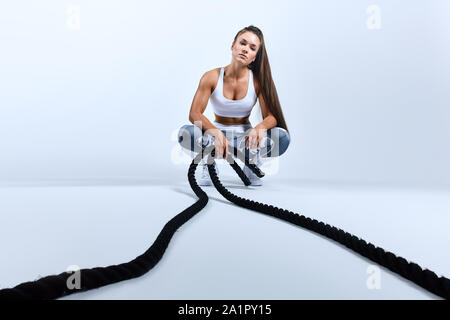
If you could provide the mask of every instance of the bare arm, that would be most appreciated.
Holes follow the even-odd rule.
[[[276,126],[277,125],[277,121],[273,114],[270,111],[263,97],[262,93],[259,89],[259,83],[255,81],[255,90],[257,94],[262,113],[263,121],[256,126],[254,128],[245,139],[246,143],[246,146],[252,149],[259,147],[260,143],[263,138],[266,131]]]
[[[193,100],[189,114],[189,121],[198,126],[200,121],[202,131],[204,132],[210,129],[217,129],[203,114],[206,108],[209,99],[211,94],[212,83],[210,74],[207,71],[200,80],[199,85],[195,94]]]
[[[215,137],[216,154],[217,158],[226,157],[228,153],[228,142],[224,134],[205,117],[203,113],[206,108],[209,99],[211,94],[211,90],[214,85],[215,80],[212,72],[206,72],[200,80],[198,88],[194,96],[189,115],[189,121],[195,125],[201,128],[203,133],[207,131],[210,134]]]
[[[259,102],[261,109],[263,120],[262,122],[258,124],[255,128],[264,128],[262,129],[268,130],[276,126],[277,124],[277,120],[269,110],[263,97],[263,95],[261,91],[259,91],[259,84],[257,84],[256,87],[257,92],[259,92],[258,95]]]

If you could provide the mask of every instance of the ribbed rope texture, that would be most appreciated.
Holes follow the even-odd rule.
[[[191,187],[199,199],[192,205],[171,219],[163,228],[154,242],[146,252],[132,260],[128,262],[117,265],[113,265],[105,267],[98,267],[90,269],[81,269],[79,275],[81,282],[80,288],[69,289],[67,281],[72,274],[67,272],[56,275],[47,276],[34,281],[22,283],[12,288],[0,290],[0,299],[35,299],[43,300],[54,299],[75,293],[89,290],[126,280],[138,277],[146,273],[156,265],[162,257],[172,237],[177,229],[199,212],[205,207],[209,199],[207,195],[198,185],[195,179],[195,171],[203,154],[199,154],[193,160],[188,171],[188,179]],[[213,146],[203,151],[210,152]]]
[[[223,186],[218,178],[215,168],[210,163],[212,155],[208,155],[208,170],[212,181],[215,187],[221,195],[231,202],[239,206],[265,214],[291,223],[317,233],[344,245],[348,248],[365,257],[411,281],[429,291],[443,298],[450,299],[450,280],[444,276],[439,277],[433,272],[427,269],[423,270],[419,265],[413,262],[409,262],[405,259],[361,239],[343,230],[297,213],[271,205],[266,204],[240,197],[232,193]],[[260,172],[256,170],[254,166],[248,166],[256,175],[261,176]],[[242,169],[238,166],[235,170],[240,170]]]
[[[194,158],[188,170],[188,179],[191,187],[199,199],[192,205],[167,222],[152,245],[145,253],[126,263],[104,267],[80,270],[81,289],[68,289],[67,281],[71,275],[67,272],[56,275],[48,276],[35,281],[22,283],[13,288],[0,290],[0,299],[54,299],[74,293],[101,287],[110,284],[138,277],[146,273],[156,265],[162,257],[170,241],[177,229],[205,207],[209,199],[207,195],[197,184],[195,178],[195,171],[201,158],[207,156],[208,170],[215,187],[225,198],[237,205],[275,217],[320,234],[342,244],[363,256],[387,268],[433,293],[446,299],[450,299],[450,280],[444,277],[439,277],[433,272],[427,269],[423,270],[420,266],[405,259],[397,256],[342,230],[288,210],[239,197],[230,192],[222,185],[212,164],[215,152],[213,144],[205,149]],[[250,181],[236,163],[229,152],[226,159],[245,184],[250,186]],[[249,159],[233,146],[234,155],[239,155],[246,165],[259,177],[265,176],[256,165],[249,163]]]

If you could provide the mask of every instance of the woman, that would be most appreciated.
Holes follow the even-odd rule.
[[[285,152],[290,142],[290,137],[282,111],[275,86],[272,79],[270,67],[265,47],[263,34],[259,28],[251,25],[237,32],[231,47],[232,55],[231,63],[225,67],[213,69],[205,73],[201,79],[190,109],[189,119],[194,125],[184,125],[179,131],[178,140],[182,146],[192,151],[198,152],[211,143],[215,144],[216,158],[225,158],[228,152],[230,141],[252,158],[254,163],[259,166],[262,158],[279,156]],[[258,98],[264,120],[253,128],[249,121],[249,115]],[[202,162],[202,175],[198,184],[203,186],[212,184],[207,168],[205,158]],[[250,180],[252,185],[262,185],[261,179],[245,166],[244,172]],[[210,122],[203,114],[209,99],[215,114],[215,122]],[[251,157],[249,151],[256,156]]]

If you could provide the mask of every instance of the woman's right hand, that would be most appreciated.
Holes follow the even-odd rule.
[[[222,131],[218,130],[217,131],[213,136],[214,136],[215,153],[217,158],[219,159],[223,157],[224,159],[227,157],[228,151],[228,145],[229,143]]]

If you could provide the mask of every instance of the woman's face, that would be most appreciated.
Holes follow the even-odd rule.
[[[245,65],[248,65],[254,61],[260,45],[260,42],[258,36],[252,32],[247,31],[238,36],[235,42],[231,47],[233,59]]]

